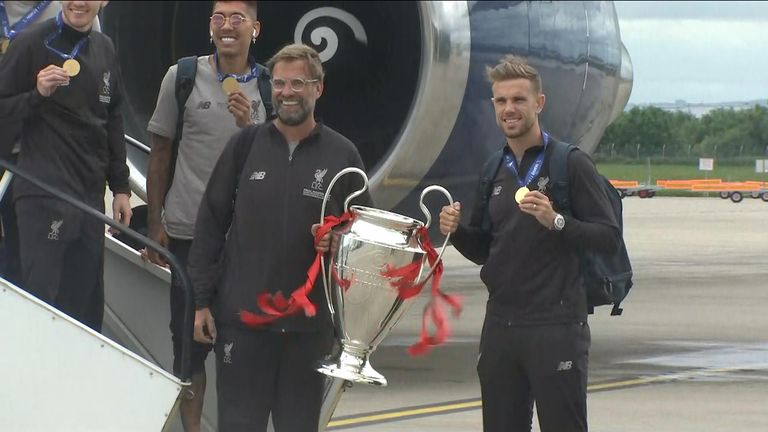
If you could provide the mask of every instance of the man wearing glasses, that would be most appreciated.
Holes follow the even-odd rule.
[[[219,431],[266,431],[270,413],[276,432],[308,432],[317,430],[325,377],[315,370],[317,362],[331,352],[333,331],[322,285],[318,277],[314,285],[309,282],[308,272],[318,252],[327,251],[329,234],[315,245],[312,233],[316,228],[324,196],[331,180],[339,171],[350,166],[364,168],[358,151],[348,139],[314,119],[315,103],[324,91],[324,73],[318,53],[306,45],[288,45],[269,60],[277,118],[273,121],[242,130],[231,139],[214,168],[200,206],[188,267],[195,291],[195,340],[216,344]],[[363,184],[358,177],[344,176],[334,185],[326,214],[339,216],[343,210],[344,200]],[[291,313],[291,305],[299,302],[289,299],[287,310],[280,305],[279,298],[290,299],[305,283],[311,289],[306,298],[316,307],[314,316],[300,308]],[[245,326],[240,315],[247,310],[261,321],[259,326]],[[279,311],[269,311],[256,299],[273,298]],[[371,205],[370,195],[364,193],[356,204]]]
[[[229,138],[240,129],[253,124],[263,123],[268,116],[264,103],[271,95],[261,95],[260,88],[269,89],[269,77],[266,69],[249,56],[249,50],[260,31],[255,1],[214,1],[208,32],[215,49],[213,54],[185,59],[170,67],[161,85],[155,111],[148,125],[152,142],[147,183],[149,237],[166,247],[185,265],[194,234],[195,218],[206,185],[215,163]],[[185,432],[199,431],[206,383],[204,360],[212,347],[208,344],[193,343],[191,388],[180,404],[180,413]],[[171,327],[174,355],[174,373],[180,374],[180,367],[184,309],[184,293],[177,277],[173,274],[171,288]],[[180,100],[176,92],[179,80],[186,76],[190,67],[192,71],[188,85],[192,87],[186,100]],[[144,251],[142,257],[158,265],[167,265],[155,251]]]

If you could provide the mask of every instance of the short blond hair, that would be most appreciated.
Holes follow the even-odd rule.
[[[318,53],[312,48],[303,44],[291,44],[284,47],[279,51],[266,63],[271,74],[273,72],[275,64],[281,61],[288,61],[303,60],[307,62],[312,79],[317,79],[322,82],[324,78],[324,70]]]
[[[526,79],[532,83],[536,93],[541,93],[542,89],[542,80],[537,70],[531,66],[522,58],[512,55],[507,55],[500,60],[500,63],[493,67],[487,66],[486,69],[487,77],[491,83],[515,79]]]

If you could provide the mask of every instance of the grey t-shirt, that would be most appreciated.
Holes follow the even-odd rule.
[[[166,230],[171,237],[179,239],[192,239],[198,208],[213,168],[230,137],[239,130],[234,117],[227,109],[227,97],[207,56],[198,57],[198,65],[194,87],[185,105],[183,132],[181,137],[172,185],[166,197],[163,218]],[[155,110],[148,126],[148,131],[173,140],[175,136],[178,111],[175,95],[175,83],[177,72],[177,64],[169,68],[162,82]],[[251,118],[254,123],[263,123],[266,118],[266,111],[259,92],[257,78],[241,84],[244,93],[251,101]]]

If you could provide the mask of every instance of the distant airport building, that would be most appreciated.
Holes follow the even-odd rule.
[[[737,110],[748,109],[758,105],[768,108],[768,99],[757,100],[736,102],[702,103],[689,103],[683,100],[677,100],[673,103],[656,103],[628,104],[625,109],[626,112],[634,107],[643,107],[654,106],[666,111],[674,112],[678,111],[682,112],[686,112],[697,118],[699,118],[713,110],[720,109],[730,109]]]

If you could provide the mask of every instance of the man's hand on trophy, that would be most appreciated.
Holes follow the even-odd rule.
[[[215,343],[217,333],[214,319],[209,308],[204,308],[195,311],[194,328],[194,340],[198,342],[211,344]]]
[[[440,216],[440,232],[445,235],[454,233],[458,226],[461,215],[461,203],[457,201],[451,206],[444,206],[441,211]]]
[[[323,237],[315,246],[316,251],[322,253],[326,253],[329,249],[330,244],[331,232],[327,232]],[[316,235],[317,231],[321,226],[321,224],[313,224],[311,228],[311,233],[314,239]]]

